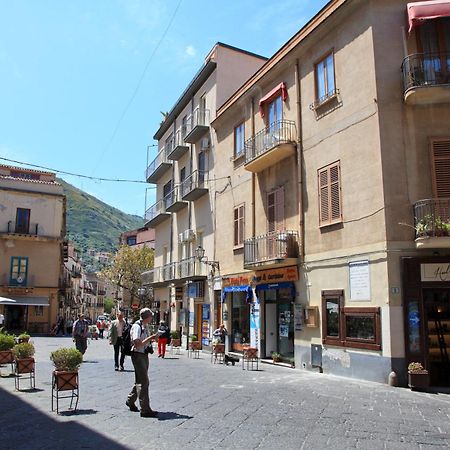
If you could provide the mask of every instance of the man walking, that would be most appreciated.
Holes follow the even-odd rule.
[[[87,338],[89,329],[88,322],[84,318],[84,314],[80,313],[78,317],[80,317],[75,322],[73,326],[72,332],[72,336],[75,343],[77,349],[84,355],[87,348]]]
[[[109,339],[110,343],[114,348],[114,356],[115,370],[118,371],[119,369],[119,351],[120,353],[120,371],[124,371],[124,366],[125,354],[123,350],[123,333],[127,326],[122,312],[118,312],[117,319],[112,321],[110,330]]]
[[[135,372],[135,383],[127,399],[126,404],[131,411],[139,411],[135,404],[138,397],[141,409],[140,412],[141,417],[157,417],[157,412],[152,410],[150,406],[149,395],[149,381],[148,370],[149,366],[148,351],[149,346],[153,340],[157,337],[157,334],[149,335],[147,328],[147,324],[151,321],[152,313],[149,308],[144,308],[140,310],[140,319],[134,323],[131,329],[131,340],[133,344],[131,357]]]

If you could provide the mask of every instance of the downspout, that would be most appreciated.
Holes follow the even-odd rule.
[[[251,236],[254,238],[256,234],[256,213],[255,202],[256,180],[256,176],[255,172],[252,172],[252,182],[251,205],[251,209],[252,231]],[[252,96],[251,101],[251,135],[253,140],[255,136],[255,120],[254,115],[255,111],[254,104],[254,99]]]
[[[300,264],[304,264],[305,246],[304,213],[303,200],[303,153],[302,140],[303,142],[302,125],[301,100],[300,71],[299,59],[296,59],[295,66],[296,99],[297,111],[297,158],[298,180],[298,189],[297,193],[298,197],[299,225],[299,250]]]

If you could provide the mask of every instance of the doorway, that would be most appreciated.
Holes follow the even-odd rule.
[[[425,319],[426,351],[427,364],[430,375],[430,382],[432,386],[450,386],[450,362],[449,358],[450,348],[450,289],[424,289],[423,294],[424,316]]]
[[[5,309],[5,319],[6,329],[11,332],[23,332],[26,328],[26,306],[8,305]]]

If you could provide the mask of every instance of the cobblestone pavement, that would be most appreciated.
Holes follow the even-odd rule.
[[[240,365],[230,366],[211,364],[209,355],[203,352],[200,359],[189,359],[184,353],[161,360],[152,355],[150,365],[151,406],[160,412],[158,418],[142,418],[126,408],[125,401],[134,379],[131,362],[127,357],[125,372],[114,372],[113,367],[113,352],[106,340],[91,341],[80,371],[80,398],[78,411],[74,414],[67,410],[68,400],[62,400],[62,414],[51,412],[51,365],[49,353],[59,347],[73,345],[70,338],[54,338],[38,337],[34,339],[36,347],[36,391],[18,392],[14,390],[14,378],[8,376],[9,366],[1,367],[0,392],[0,448],[5,449],[175,449],[383,449],[429,449],[450,448],[450,395],[421,393],[374,383],[357,381],[263,364],[258,371],[243,371]]]

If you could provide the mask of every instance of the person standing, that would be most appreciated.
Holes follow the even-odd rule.
[[[62,316],[59,316],[57,321],[57,325],[56,336],[58,336],[61,331],[64,337],[65,334],[64,325],[64,320]]]
[[[221,324],[218,329],[216,329],[213,333],[213,337],[221,344],[225,344],[225,339],[228,333],[224,325],[225,324]]]
[[[124,371],[124,366],[125,354],[123,350],[123,333],[127,326],[122,312],[118,312],[117,319],[112,321],[110,330],[109,339],[110,344],[114,346],[114,355],[115,371],[119,371],[119,352],[120,354],[120,371]]]
[[[135,404],[138,397],[141,409],[140,412],[141,417],[157,417],[157,412],[151,409],[149,397],[149,381],[148,370],[149,366],[148,349],[152,342],[157,336],[157,334],[152,335],[148,332],[147,325],[150,321],[152,317],[152,311],[148,308],[144,308],[140,310],[140,319],[134,323],[131,329],[131,340],[133,344],[131,355],[132,362],[135,372],[135,383],[127,398],[126,405],[132,411],[139,411]]]
[[[102,340],[103,339],[103,335],[105,326],[105,324],[103,320],[98,319],[97,322],[97,327],[99,331],[99,336]]]
[[[169,343],[170,335],[170,330],[168,326],[166,325],[164,320],[161,320],[160,323],[157,333],[158,335],[158,357],[162,357],[163,359],[165,356],[166,348],[168,341]]]
[[[74,323],[72,331],[72,336],[75,343],[76,348],[84,355],[87,348],[87,340],[89,329],[88,322],[84,319],[84,314],[80,313],[78,317],[80,317]]]

